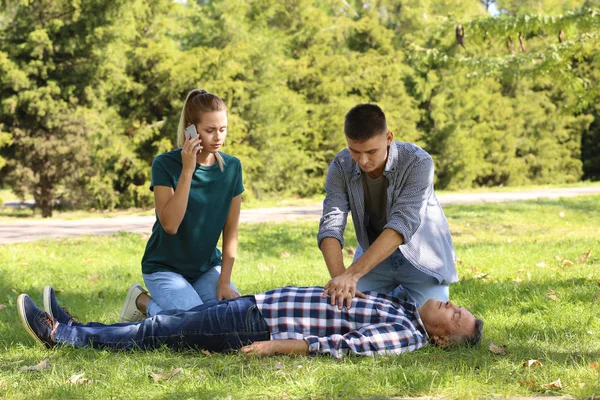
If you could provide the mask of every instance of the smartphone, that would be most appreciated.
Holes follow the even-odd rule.
[[[197,130],[194,124],[192,124],[185,128],[185,135],[188,140],[198,136]]]

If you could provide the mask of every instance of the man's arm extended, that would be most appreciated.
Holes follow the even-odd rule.
[[[321,245],[321,250],[326,264],[331,277],[333,278],[340,275],[345,272],[345,265],[344,267],[342,248],[340,242],[336,239],[332,237],[327,237],[322,240]]]
[[[385,229],[382,233],[363,255],[356,260],[346,271],[349,275],[356,275],[359,279],[391,255],[400,245],[404,243],[403,236],[399,233],[392,229]]]
[[[305,355],[309,354],[307,342],[304,340],[287,339],[283,340],[277,340],[259,341],[243,347],[239,351],[245,354],[262,356],[283,355]]]
[[[340,274],[336,275],[332,275],[332,279],[325,286],[324,297],[329,296],[331,305],[338,305],[339,309],[342,309],[344,305],[350,309],[353,297],[357,296],[364,298],[364,294],[356,290],[358,280],[393,253],[403,242],[403,236],[392,229],[385,229],[382,233],[363,255],[356,260],[351,266]],[[332,274],[332,271],[328,263],[328,268]],[[341,248],[339,252],[341,258]]]
[[[335,277],[345,271],[342,252],[343,244],[343,237],[348,215],[350,208],[346,184],[344,180],[344,174],[339,163],[334,160],[329,168],[325,187],[326,191],[326,196],[323,203],[323,216],[320,221],[319,232],[317,238],[318,243],[331,277]]]

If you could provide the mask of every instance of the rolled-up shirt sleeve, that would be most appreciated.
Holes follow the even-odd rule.
[[[329,237],[335,238],[340,242],[342,249],[344,245],[344,232],[347,221],[347,216],[350,210],[348,194],[348,190],[344,178],[344,174],[339,162],[336,158],[332,163],[329,168],[325,187],[326,191],[326,196],[323,205],[323,215],[320,221],[319,231],[317,237],[319,248],[323,239]]]
[[[413,330],[409,329],[401,324],[395,323],[382,323],[366,326],[354,331],[349,332],[343,335],[336,334],[325,337],[308,336],[303,339],[308,343],[310,354],[330,354],[336,358],[341,358],[351,352],[357,355],[363,356],[384,355],[390,355],[413,351],[424,346],[427,342],[428,338],[420,334],[415,335]]]
[[[433,189],[434,169],[432,157],[428,155],[415,162],[409,172],[405,181],[398,189],[394,189],[394,200],[389,217],[384,229],[392,229],[399,233],[403,236],[404,243],[408,243],[421,224],[427,206],[427,202]]]

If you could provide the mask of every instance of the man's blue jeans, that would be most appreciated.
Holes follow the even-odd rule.
[[[252,342],[270,340],[269,328],[257,307],[254,296],[243,296],[235,299],[208,303],[187,311],[171,310],[139,322],[104,325],[96,323],[86,326],[76,325],[70,326],[59,323],[54,338],[55,343],[70,345],[76,347],[89,347],[122,350],[155,349],[164,345],[175,350],[186,349],[204,349],[214,352],[221,352],[242,347]]]
[[[389,294],[399,298],[413,302],[418,306],[422,305],[429,299],[434,299],[442,301],[448,301],[449,295],[449,284],[441,283],[435,278],[418,269],[405,258],[398,248],[391,255],[366,274],[358,281],[357,289],[361,291],[374,291],[380,293]],[[362,248],[358,246],[354,258],[355,262],[363,253]]]

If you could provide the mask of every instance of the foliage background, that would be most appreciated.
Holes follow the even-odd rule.
[[[191,88],[200,87],[224,97],[230,111],[229,134],[224,151],[242,159],[248,197],[259,198],[277,195],[309,196],[322,191],[327,167],[337,152],[344,147],[343,118],[350,107],[359,102],[376,102],[382,106],[397,140],[418,143],[434,156],[437,188],[456,189],[484,186],[561,183],[600,178],[600,28],[600,2],[596,0],[491,1],[487,0],[201,0],[181,3],[170,0],[0,0],[0,184],[10,186],[20,197],[34,197],[44,216],[51,216],[54,206],[109,208],[147,206],[153,202],[148,187],[151,161],[155,156],[174,147],[176,127],[183,98]],[[457,37],[458,24],[464,28],[464,38]],[[491,16],[489,8],[500,10]]]

